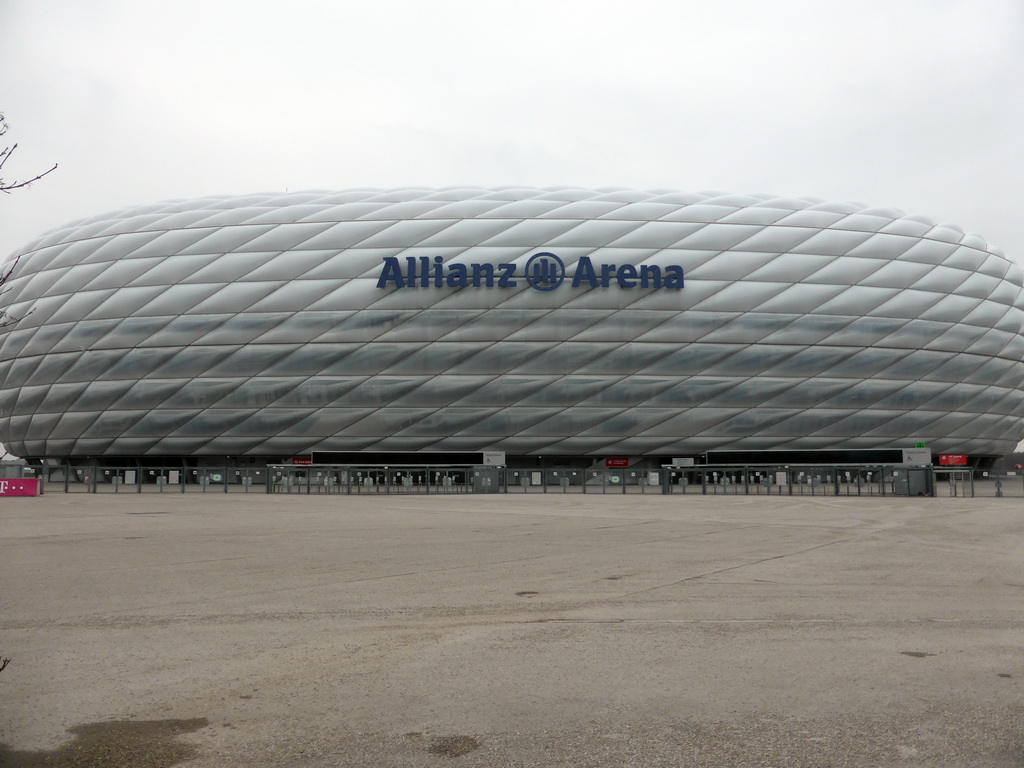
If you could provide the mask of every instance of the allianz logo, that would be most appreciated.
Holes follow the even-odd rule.
[[[672,265],[595,263],[590,257],[582,256],[575,262],[572,274],[568,274],[564,263],[556,254],[548,252],[538,252],[531,256],[520,274],[514,263],[473,263],[445,262],[442,256],[384,257],[382,270],[377,281],[377,288],[470,288],[516,288],[522,283],[538,291],[552,291],[567,283],[572,287],[605,288],[609,287],[678,290],[684,288],[684,270],[680,265]]]

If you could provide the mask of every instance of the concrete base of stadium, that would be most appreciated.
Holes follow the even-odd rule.
[[[558,766],[756,765],[769,766],[1020,766],[1024,760],[1024,614],[1020,509],[1009,499],[546,496],[350,497],[60,495],[6,500],[0,512],[1,655],[13,660],[0,674],[0,766],[75,765],[172,766]]]

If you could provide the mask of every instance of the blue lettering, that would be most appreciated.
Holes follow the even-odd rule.
[[[475,263],[471,265],[472,267],[472,285],[475,287],[481,287],[482,284],[488,287],[494,287],[494,265],[490,264],[481,264]]]
[[[640,279],[642,288],[649,288],[653,282],[653,288],[658,289],[662,287],[662,275],[660,267],[656,265],[645,264],[640,266]]]
[[[681,289],[684,287],[684,272],[682,267],[677,265],[665,266],[665,271],[664,288]]]
[[[588,256],[583,256],[577,261],[574,274],[571,285],[575,288],[586,282],[589,287],[598,287],[599,283],[591,260]]]
[[[470,286],[492,288],[516,288],[521,282],[516,279],[516,265],[512,263],[445,263],[443,256],[406,256],[404,272],[399,257],[383,257],[382,269],[377,281],[377,288],[436,287],[466,288]],[[661,266],[654,264],[595,264],[589,256],[582,256],[575,262],[571,283],[572,287],[607,288],[614,284],[623,289],[641,288],[668,289],[678,290],[684,288],[684,268],[678,265]],[[526,285],[543,291],[556,289],[564,277],[565,270],[557,256],[545,252],[534,256],[529,266],[531,274],[526,277]]]
[[[400,288],[404,287],[406,283],[401,271],[397,257],[384,257],[384,263],[382,271],[377,283],[377,288],[382,288],[386,286],[389,281],[393,282],[395,288]]]
[[[498,283],[498,287],[506,288],[507,287],[515,287],[518,283],[512,279],[515,271],[515,264],[503,263],[498,265],[498,267],[501,271]]]
[[[623,288],[632,288],[636,286],[637,269],[631,265],[620,265],[616,271],[616,276],[619,286]]]
[[[446,281],[447,287],[464,288],[469,285],[468,273],[468,269],[466,265],[461,263],[452,263],[448,265],[448,271]]]

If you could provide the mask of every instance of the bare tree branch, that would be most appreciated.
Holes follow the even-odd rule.
[[[57,163],[51,168],[27,180],[17,180],[7,183],[0,174],[0,191],[9,195],[11,191],[25,188],[57,169]],[[10,264],[0,268],[0,295],[11,287],[3,288],[12,277],[20,259],[19,255]],[[0,310],[0,329],[15,324],[32,312],[30,311],[24,315],[17,317],[12,316],[5,310]],[[0,148],[0,173],[18,147],[18,143]],[[4,136],[8,132],[9,128],[4,115],[0,112],[0,136]],[[9,663],[9,659],[3,659],[0,671]]]
[[[42,178],[53,171],[57,168],[56,162],[51,168],[27,180],[15,180],[7,183],[1,175],[0,178],[0,192],[9,194],[13,190],[25,188]],[[14,153],[18,147],[17,143],[0,149],[0,171],[2,171],[4,166]],[[0,112],[0,136],[6,135],[8,129],[8,125],[3,114]]]
[[[11,277],[22,256],[18,255],[11,261],[9,265],[5,265],[2,272],[0,272],[0,295],[9,290],[11,286],[5,286]],[[21,317],[12,317],[4,310],[0,308],[0,329],[14,323],[21,319]],[[24,317],[32,311],[22,316]]]

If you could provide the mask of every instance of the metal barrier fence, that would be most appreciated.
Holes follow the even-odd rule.
[[[76,467],[68,465],[47,465],[39,468],[46,493],[264,493],[346,495],[483,493],[526,494],[689,494],[712,495],[1001,497],[1024,498],[1024,474],[985,473],[964,469],[894,466],[729,466],[663,467],[657,470],[626,469],[531,469],[496,467],[402,467],[311,465],[274,465],[256,468],[108,467]]]
[[[498,471],[497,480],[498,493],[522,493],[627,494],[661,493],[661,473],[657,471],[636,469],[526,469],[504,468]]]
[[[259,468],[77,467],[65,465],[39,467],[46,492],[85,493],[225,493],[248,492],[298,494],[342,494],[365,495],[389,494],[514,493],[662,493],[660,473],[637,470],[540,469],[535,470],[482,467],[360,467],[324,465],[273,465]]]
[[[612,471],[575,469],[541,469],[537,470],[471,466],[452,467],[335,467],[326,466],[270,466],[269,492],[299,493],[387,494],[474,493],[662,493],[657,473],[635,470]]]
[[[266,493],[266,469],[154,467],[78,467],[65,465],[38,467],[45,493],[176,493],[209,492],[213,493],[242,492]]]
[[[936,488],[935,495],[939,497],[989,497],[1024,498],[1024,474],[1004,472],[973,472],[968,469],[934,469]]]
[[[469,467],[344,467],[325,465],[317,465],[300,467],[289,465],[268,466],[267,493],[368,495],[383,494],[445,494],[473,492],[473,469]]]
[[[667,468],[666,493],[698,493],[709,495],[846,496],[890,496],[931,495],[930,469],[926,468],[887,466],[829,466],[810,465],[773,467],[760,466],[750,467],[725,466],[719,467]]]

